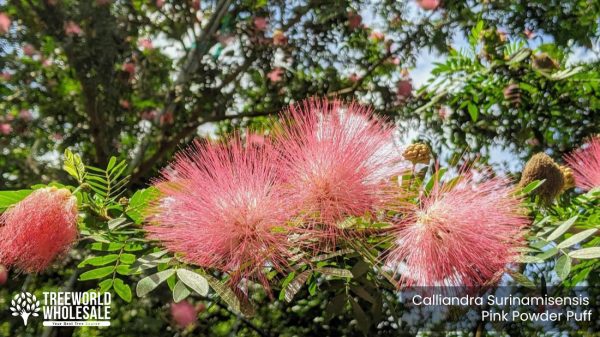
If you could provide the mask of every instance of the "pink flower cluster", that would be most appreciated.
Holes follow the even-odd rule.
[[[162,172],[162,178],[154,183],[163,196],[149,214],[147,230],[150,238],[158,240],[170,251],[182,253],[187,262],[232,273],[237,278],[254,278],[267,285],[263,270],[268,265],[277,270],[287,268],[295,247],[289,234],[307,231],[318,241],[336,234],[336,223],[348,216],[360,216],[385,202],[385,186],[404,168],[400,154],[393,146],[392,135],[393,127],[373,115],[371,111],[355,104],[345,106],[338,102],[310,100],[290,108],[289,112],[282,115],[283,122],[274,129],[280,130],[272,140],[250,134],[245,144],[238,135],[226,143],[197,143],[177,155],[173,163]]]
[[[346,105],[337,100],[332,101],[311,99],[292,106],[280,116],[280,120],[272,129],[271,138],[249,134],[244,142],[239,135],[223,143],[198,143],[178,154],[154,185],[162,194],[148,215],[146,228],[149,238],[160,241],[170,252],[179,253],[187,262],[231,274],[234,282],[247,279],[257,280],[269,288],[264,271],[269,268],[279,271],[289,268],[290,258],[304,251],[320,254],[336,248],[339,241],[361,241],[359,234],[348,234],[344,227],[349,218],[370,214],[386,218],[395,205],[403,204],[408,197],[396,178],[410,169],[394,142],[395,126],[374,115],[370,109],[354,104]],[[440,183],[419,198],[417,206],[400,209],[400,217],[392,219],[393,227],[388,234],[392,241],[385,263],[400,273],[398,285],[454,285],[477,286],[496,281],[508,265],[513,262],[521,245],[522,230],[529,220],[522,214],[521,203],[508,179],[466,172],[460,175],[459,183]]]
[[[49,187],[34,191],[24,199],[5,211],[0,217],[0,263],[7,266],[14,267],[26,272],[40,272],[47,268],[57,256],[67,251],[78,236],[77,223],[78,212],[76,199],[68,190]]]

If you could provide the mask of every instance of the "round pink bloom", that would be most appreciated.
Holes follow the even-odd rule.
[[[15,267],[26,272],[39,272],[47,268],[58,255],[66,252],[78,236],[77,223],[78,212],[76,199],[67,189],[58,189],[54,187],[49,187],[34,191],[24,199],[6,210],[0,217],[0,262],[5,265]]]
[[[19,118],[24,121],[31,121],[33,117],[31,112],[29,110],[23,109],[19,112]]]
[[[121,69],[125,72],[129,73],[130,75],[130,76],[135,74],[136,68],[136,67],[135,63],[131,62],[125,62],[127,63],[123,63]]]
[[[573,171],[575,182],[577,187],[583,190],[589,190],[600,186],[600,136],[596,136],[589,141],[581,148],[565,156],[566,161]]]
[[[124,99],[120,99],[119,101],[119,105],[124,109],[129,109],[131,108],[131,104],[130,101]]]
[[[253,20],[254,27],[258,30],[260,31],[264,31],[267,29],[268,25],[268,19],[264,17],[255,17]]]
[[[81,27],[78,24],[73,21],[69,21],[65,24],[64,31],[65,29],[65,34],[69,36],[79,36],[83,35],[83,31]]]
[[[145,39],[140,39],[138,42],[139,47],[145,50],[151,50],[154,48],[153,45],[152,40],[151,40],[147,38],[143,38]]]
[[[24,44],[22,50],[23,50],[23,54],[27,56],[31,56],[35,54],[36,52],[36,51],[35,47],[30,44]]]
[[[0,265],[0,285],[4,285],[7,281],[8,277],[8,272],[6,268],[2,265]]]
[[[13,130],[11,125],[8,123],[0,123],[0,134],[7,135],[9,135],[12,131]]]
[[[5,34],[9,31],[11,23],[11,19],[10,18],[6,13],[2,12],[0,12],[0,34]]]
[[[426,10],[434,10],[438,8],[440,4],[440,0],[417,0],[418,5],[423,9]]]
[[[387,257],[387,264],[394,267],[401,274],[399,286],[459,286],[474,287],[487,285],[497,281],[504,271],[506,266],[514,261],[522,244],[522,230],[529,222],[521,207],[521,200],[515,196],[510,180],[500,177],[489,177],[485,173],[481,179],[476,179],[472,173],[464,173],[457,184],[445,183],[436,184],[428,194],[423,193],[419,200],[419,204],[406,217],[395,223],[393,233],[394,244]]]
[[[197,322],[197,313],[196,309],[192,304],[187,301],[182,301],[178,303],[173,302],[170,307],[171,315],[173,320],[178,327],[184,328]]]
[[[281,162],[283,175],[292,196],[300,206],[309,226],[319,230],[314,235],[323,235],[326,241],[334,241],[339,232],[336,224],[350,216],[360,216],[373,211],[385,202],[390,195],[386,193],[391,179],[406,168],[399,150],[395,147],[393,139],[394,127],[373,115],[371,110],[353,103],[346,106],[337,100],[332,101],[312,99],[290,107],[288,113],[283,115],[282,131],[277,136],[282,158]]]
[[[165,0],[156,0],[155,5],[156,3],[156,7],[160,9],[161,8],[164,6],[165,2]]]
[[[232,282],[250,278],[258,280],[268,289],[268,281],[263,271],[269,265],[279,272],[289,265],[289,243],[285,231],[288,219],[294,211],[285,192],[279,183],[280,179],[277,167],[277,154],[270,143],[266,142],[261,145],[243,144],[238,136],[226,144],[197,142],[186,150],[177,154],[174,162],[162,172],[162,179],[154,184],[162,194],[160,201],[151,209],[148,219],[153,224],[146,226],[149,238],[159,240],[170,251],[183,254],[183,258],[189,263],[232,273]]]
[[[267,75],[267,77],[271,82],[275,83],[281,81],[282,77],[283,77],[284,71],[282,68],[278,67],[269,72]]]
[[[401,79],[401,80],[397,82],[396,87],[397,91],[397,95],[400,100],[404,100],[412,96],[412,90],[413,88],[412,83],[410,79]]]

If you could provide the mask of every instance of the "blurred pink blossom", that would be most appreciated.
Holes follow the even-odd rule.
[[[175,324],[181,328],[184,328],[196,323],[198,318],[196,308],[190,303],[186,300],[185,300],[178,303],[172,302],[170,308],[171,315],[173,320]]]
[[[23,52],[23,54],[30,57],[34,55],[37,52],[34,46],[30,44],[26,43],[27,44],[24,44],[22,48]]]
[[[417,3],[422,9],[427,10],[434,10],[438,8],[440,4],[440,0],[417,0]]]
[[[8,123],[0,123],[0,134],[7,135],[9,135],[12,131],[12,126]]]
[[[273,34],[273,43],[274,45],[279,46],[287,45],[288,41],[288,39],[283,31],[279,30],[275,30]]]
[[[19,113],[19,118],[24,121],[31,121],[33,117],[31,112],[30,111],[26,109],[21,109]]]
[[[267,77],[271,82],[275,83],[281,81],[282,77],[283,77],[284,71],[282,68],[278,67],[269,72],[267,75]]]
[[[260,31],[264,31],[267,29],[268,25],[268,19],[264,17],[255,17],[253,20],[254,27],[258,30]]]
[[[152,40],[151,40],[147,38],[143,38],[142,40],[141,38],[138,42],[139,47],[145,50],[151,50],[154,48],[153,45]]]
[[[353,11],[349,12],[348,13],[348,26],[350,30],[354,30],[361,27],[362,25],[362,16],[359,14]]]
[[[10,29],[11,21],[10,17],[5,13],[4,12],[0,12],[0,35],[6,34],[9,30]]]
[[[65,23],[65,34],[69,36],[81,36],[83,35],[83,31],[81,27],[78,24],[73,21],[69,21]]]

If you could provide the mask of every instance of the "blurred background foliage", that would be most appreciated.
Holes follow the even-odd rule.
[[[217,137],[242,127],[269,133],[267,120],[291,103],[313,95],[357,100],[394,119],[406,132],[405,141],[424,139],[442,159],[469,152],[511,171],[534,152],[545,151],[557,159],[582,143],[586,137],[600,132],[599,3],[594,0],[343,1],[151,0],[20,0],[2,2],[0,24],[0,189],[26,188],[34,184],[69,180],[61,168],[61,155],[67,147],[81,154],[86,163],[104,168],[112,154],[127,162],[131,189],[144,187],[177,150],[197,137]],[[260,297],[257,315],[247,320],[219,305],[196,299],[200,320],[193,328],[179,329],[171,322],[167,306],[170,292],[127,304],[115,298],[113,329],[58,329],[42,331],[40,326],[19,327],[9,320],[6,312],[0,313],[0,336],[131,336],[214,335],[218,336],[399,335],[399,326],[386,321],[377,324],[376,309],[359,323],[360,308],[381,302],[357,295],[362,304],[341,310],[335,286],[309,294],[304,288],[292,304]],[[84,286],[70,283],[77,259],[76,250],[60,267],[32,278],[13,274],[10,282],[0,291],[4,300],[23,287],[41,290]],[[431,65],[431,78],[417,89],[410,73],[424,53],[434,54],[441,61]],[[393,307],[378,308],[384,317],[393,317]],[[387,303],[395,302],[392,293],[381,292],[378,296],[389,296]]]

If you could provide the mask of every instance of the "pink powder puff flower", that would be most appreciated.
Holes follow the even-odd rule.
[[[162,178],[153,185],[161,192],[162,196],[148,214],[150,225],[146,226],[148,237],[160,241],[169,251],[180,253],[186,262],[200,266],[217,269],[231,274],[231,283],[236,284],[243,280],[253,279],[261,282],[268,291],[269,287],[264,271],[267,265],[280,272],[289,266],[290,246],[286,233],[288,219],[295,211],[280,183],[277,161],[277,153],[268,141],[259,146],[251,144],[244,145],[238,135],[227,143],[205,143],[195,142],[193,146],[177,154],[174,162],[162,172]]]
[[[128,100],[122,99],[120,99],[119,102],[120,107],[124,109],[129,109],[131,108],[131,104]]]
[[[159,7],[159,9],[163,7],[165,3],[165,0],[156,0],[155,4],[158,9]]]
[[[12,78],[12,74],[8,72],[5,71],[0,74],[0,78],[2,78],[2,80],[7,81],[8,81]]]
[[[443,286],[476,287],[491,284],[498,280],[507,265],[515,261],[522,243],[522,230],[529,223],[521,207],[521,200],[515,194],[510,180],[502,177],[491,177],[487,172],[477,179],[472,171],[461,175],[459,182],[435,184],[431,192],[420,197],[419,202],[407,216],[394,224],[393,235],[393,245],[386,259],[387,265],[394,267],[401,275],[398,286]]]
[[[326,245],[334,244],[339,232],[337,224],[349,216],[360,216],[373,211],[387,200],[386,190],[392,178],[404,170],[403,160],[399,151],[395,149],[393,138],[394,126],[376,117],[370,109],[356,104],[344,105],[338,100],[331,101],[314,99],[310,99],[290,107],[288,113],[282,115],[281,132],[276,135],[281,154],[282,173],[292,196],[300,206],[310,232],[317,236],[322,236]]]
[[[65,23],[65,25],[64,30],[66,35],[71,36],[81,36],[83,35],[83,31],[82,29],[78,24],[73,21],[69,21]]]
[[[423,9],[429,11],[434,10],[438,8],[440,4],[440,0],[417,0],[418,5]]]
[[[260,31],[264,31],[266,30],[268,26],[268,22],[267,18],[263,17],[255,17],[253,20],[254,27],[258,30]]]
[[[6,210],[0,217],[0,262],[5,265],[15,267],[25,272],[40,272],[47,268],[55,259],[59,255],[65,253],[77,238],[78,234],[77,225],[78,212],[77,207],[77,200],[67,189],[58,189],[54,187],[48,187],[33,191],[29,196]]]
[[[12,126],[8,123],[0,123],[0,134],[7,135],[9,135],[12,131]]]
[[[172,302],[170,308],[171,315],[174,322],[177,326],[181,328],[185,328],[197,322],[198,316],[197,310],[192,304],[187,301],[182,301],[178,303]]]
[[[596,136],[590,140],[581,148],[572,152],[565,157],[566,162],[573,171],[576,186],[583,190],[589,190],[600,186],[600,136]]]
[[[134,75],[136,70],[136,66],[135,63],[131,62],[125,62],[127,63],[123,63],[121,67],[122,71],[129,73],[130,76]]]
[[[4,12],[0,12],[0,34],[2,35],[8,33],[9,29],[10,29],[11,21],[10,17],[5,13]]]
[[[275,83],[281,81],[282,78],[284,73],[283,69],[279,67],[278,67],[274,69],[267,74],[267,78],[272,82]]]

